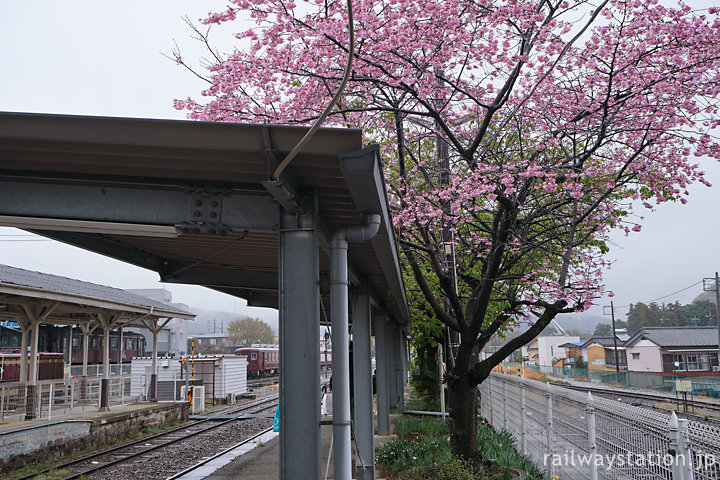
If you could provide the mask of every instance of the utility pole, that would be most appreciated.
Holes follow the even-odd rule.
[[[445,187],[451,184],[451,173],[449,149],[449,145],[442,136],[441,131],[440,120],[435,121],[436,154],[438,162],[438,185]],[[442,251],[441,256],[444,268],[451,277],[455,295],[457,295],[457,281],[455,267],[455,259],[454,236],[452,232],[446,225],[441,225],[441,233]],[[459,334],[446,326],[446,361],[450,371],[454,369],[454,360],[459,342]],[[450,218],[451,212],[451,201],[449,199],[441,201],[441,206],[445,219]],[[436,81],[439,93],[443,85],[441,78],[445,75],[443,70],[438,70],[436,74]],[[439,96],[434,103],[438,113],[441,113],[445,100]],[[446,309],[452,316],[454,313],[450,305],[450,301],[446,298]]]
[[[610,308],[612,323],[613,338],[614,346],[614,354],[616,371],[619,375],[620,370],[619,363],[619,359],[617,343],[616,326],[614,312],[614,305],[612,301],[611,302]]]
[[[703,278],[703,291],[714,291],[716,295],[716,318],[718,333],[718,368],[720,371],[720,277],[716,271],[714,278]]]

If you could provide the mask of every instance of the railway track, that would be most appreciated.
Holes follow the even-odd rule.
[[[279,383],[279,375],[272,376],[259,378],[248,379],[247,382],[248,387],[260,387]],[[321,386],[327,386],[329,383],[330,374],[326,374],[321,377]]]
[[[591,387],[552,382],[553,384],[561,387],[584,392],[590,391],[594,395],[631,398],[645,402],[665,402],[673,404],[677,404],[678,399],[673,396],[666,395],[647,392],[640,392],[628,390],[611,389],[599,387]],[[692,403],[696,409],[701,409],[720,414],[720,403],[702,400],[693,399]],[[694,416],[708,420],[712,420],[707,415],[695,414],[691,412],[683,412],[684,415]],[[667,408],[662,408],[651,405],[643,405],[667,411]]]
[[[275,384],[279,382],[279,375],[272,376],[264,377],[260,378],[248,379],[247,382],[248,387],[260,387]]]
[[[141,462],[143,458],[151,457],[151,461],[161,458],[163,450],[211,431],[216,430],[243,419],[236,416],[243,413],[249,414],[247,418],[251,418],[254,412],[272,409],[277,404],[278,396],[274,395],[231,409],[227,410],[192,421],[166,431],[134,441],[129,442],[57,465],[50,469],[18,478],[17,480],[28,480],[49,472],[69,472],[63,474],[63,479],[68,480],[80,478],[90,478],[99,472],[103,471],[103,478],[110,478],[105,476],[108,469],[125,464]],[[136,479],[145,478],[140,470],[133,475],[127,477]],[[206,452],[197,452],[197,458],[206,457]],[[113,474],[111,478],[123,478],[123,475]],[[233,448],[237,446],[236,442],[227,441],[233,444]],[[175,465],[176,469],[172,473],[182,466]],[[227,450],[226,444],[221,450]],[[172,464],[164,468],[173,468]],[[267,430],[266,425],[261,431]],[[184,460],[189,460],[186,454]],[[168,478],[166,473],[162,478]]]
[[[240,442],[210,457],[204,459],[194,465],[167,478],[166,480],[180,480],[192,473],[200,469],[206,465],[228,454],[232,454],[232,456],[236,456],[235,451],[247,446],[250,445],[254,448],[257,444],[257,441],[274,429],[270,427],[255,435]]]

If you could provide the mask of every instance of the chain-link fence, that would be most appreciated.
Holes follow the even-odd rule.
[[[567,479],[623,479],[720,480],[720,427],[685,419],[648,409],[588,395],[545,383],[508,375],[493,373],[481,386],[481,414],[495,429],[506,429],[514,435],[521,451],[531,456],[552,478]]]

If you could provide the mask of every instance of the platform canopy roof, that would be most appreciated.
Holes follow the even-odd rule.
[[[349,245],[350,279],[353,284],[367,277],[373,302],[401,325],[410,321],[378,149],[363,146],[360,129],[321,129],[276,181],[269,174],[307,131],[306,127],[14,113],[0,113],[0,225],[14,226],[158,272],[163,282],[201,285],[245,299],[253,306],[278,307],[278,238],[280,211],[315,214],[320,248],[320,288],[324,295],[329,285],[329,242],[334,229],[361,224],[364,213],[380,213],[382,222],[378,234],[370,241]],[[330,315],[329,304],[324,300],[321,321]]]
[[[54,275],[12,267],[0,264],[0,319],[14,321],[26,315],[24,307],[41,306],[52,309],[42,323],[55,324],[71,324],[92,322],[94,313],[111,312],[121,319],[117,325],[130,324],[141,318],[177,318],[192,320],[195,315],[183,309],[146,298],[121,289]]]

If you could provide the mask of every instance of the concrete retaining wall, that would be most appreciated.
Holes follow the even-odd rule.
[[[95,419],[62,421],[30,425],[22,425],[15,429],[7,429],[0,434],[0,473],[26,464],[39,461],[43,455],[66,453],[92,445],[99,446],[113,440],[122,439],[132,432],[160,426],[164,424],[185,421],[188,417],[188,404],[183,403],[153,405],[143,409],[111,414]]]

